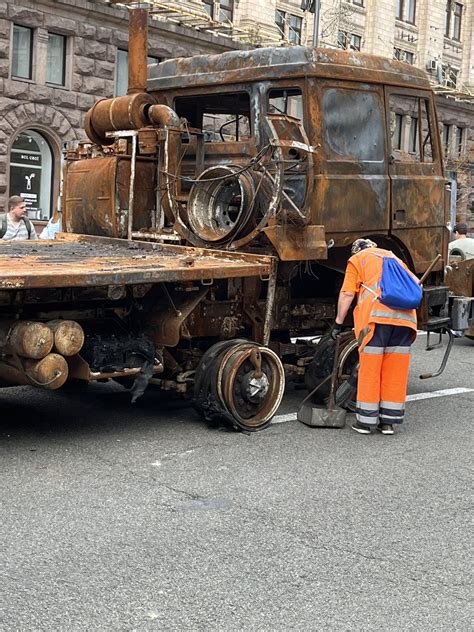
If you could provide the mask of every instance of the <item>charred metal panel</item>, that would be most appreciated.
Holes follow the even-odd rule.
[[[320,132],[321,149],[316,155],[314,190],[312,208],[312,223],[324,225],[326,234],[336,239],[336,244],[344,237],[341,233],[370,233],[379,231],[388,232],[390,207],[389,182],[386,152],[386,127],[383,89],[376,86],[356,83],[312,80],[309,85],[314,96],[310,103],[312,132],[315,137]]]
[[[168,60],[150,68],[148,87],[149,92],[188,87],[235,84],[252,81],[265,81],[287,77],[297,77],[316,76],[341,79],[349,78],[354,81],[370,81],[376,83],[389,83],[430,87],[424,72],[406,64],[365,54],[329,49],[314,49],[298,46],[294,47],[264,48],[247,51],[233,51],[215,55],[206,55]]]
[[[264,232],[276,250],[279,258],[283,261],[307,261],[327,258],[327,245],[325,239],[324,227],[311,225],[302,227],[297,227],[286,224],[281,226],[276,225],[265,227]]]
[[[68,165],[66,175],[64,214],[64,222],[68,232],[110,237],[127,237],[130,171],[130,160],[122,156],[107,156],[72,162]],[[151,161],[138,160],[136,164],[134,205],[134,231],[151,225],[151,216],[155,207],[156,165]]]
[[[236,253],[232,255],[226,252],[149,243],[145,243],[61,233],[52,241],[42,240],[25,242],[0,240],[0,289],[10,289],[113,286],[147,283],[172,282],[195,280],[207,283],[219,278],[255,276],[269,277],[272,261],[271,257]]]
[[[461,261],[451,263],[446,275],[446,282],[449,287],[450,291],[459,296],[474,297],[474,259],[469,260]]]
[[[413,261],[415,272],[423,274],[438,253],[443,254],[444,250],[444,234],[445,228],[424,227],[420,226],[420,228],[413,228],[393,231],[393,235],[399,239],[404,245],[410,254]],[[433,268],[434,271],[443,270],[443,258]]]

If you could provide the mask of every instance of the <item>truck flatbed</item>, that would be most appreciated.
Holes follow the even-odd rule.
[[[167,282],[194,281],[210,282],[214,279],[242,277],[254,277],[269,278],[272,268],[272,256],[232,253],[200,248],[142,242],[65,233],[59,233],[54,240],[16,241],[0,241],[0,290],[14,290],[35,288],[104,286]]]

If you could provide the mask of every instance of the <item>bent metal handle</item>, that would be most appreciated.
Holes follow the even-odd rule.
[[[419,281],[419,285],[422,285],[425,280],[434,267],[441,258],[441,254],[438,253],[435,258],[431,263],[427,270],[425,271],[423,275]]]
[[[453,345],[454,339],[454,335],[450,329],[443,330],[448,334],[448,340],[447,347],[442,360],[440,367],[437,372],[422,374],[418,377],[421,379],[427,379],[439,376],[443,372],[445,368]]]

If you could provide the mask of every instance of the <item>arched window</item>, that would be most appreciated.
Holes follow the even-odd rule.
[[[33,219],[50,219],[52,212],[53,167],[54,163],[52,150],[46,138],[40,133],[32,129],[27,129],[20,133],[15,139],[11,148],[10,163],[10,185],[9,189],[10,195],[21,195],[27,203],[28,216]]]

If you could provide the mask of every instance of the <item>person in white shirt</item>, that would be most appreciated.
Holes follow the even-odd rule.
[[[62,231],[62,215],[60,211],[56,210],[42,231],[39,236],[40,239],[55,239],[55,234]]]
[[[8,212],[0,215],[0,238],[3,240],[34,240],[38,238],[34,227],[30,220],[26,216],[26,204],[22,197],[18,196],[11,196],[8,201]]]
[[[457,223],[454,227],[453,233],[454,235],[454,240],[449,243],[448,248],[448,254],[451,256],[457,256],[461,258],[461,260],[472,259],[474,258],[474,238],[467,237],[468,227],[466,223]]]

